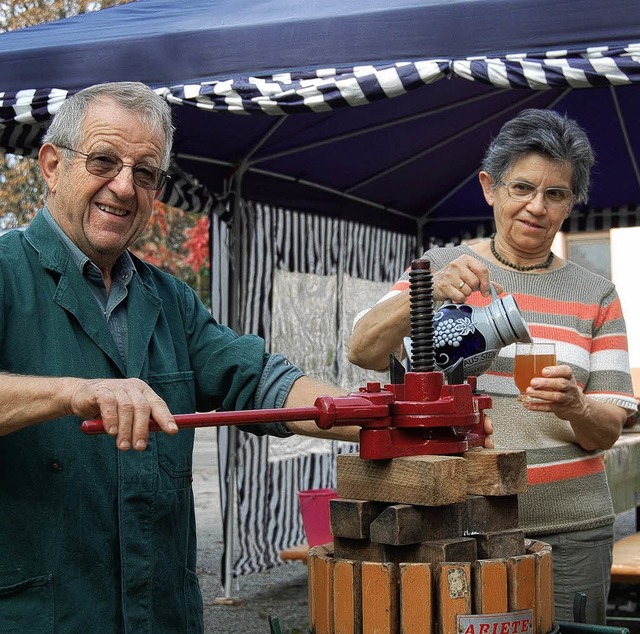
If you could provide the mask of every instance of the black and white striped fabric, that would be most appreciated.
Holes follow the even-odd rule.
[[[576,88],[609,85],[616,86],[640,82],[640,43],[630,43],[624,46],[605,46],[579,50],[562,49],[530,54],[525,53],[511,54],[500,57],[478,57],[462,59],[434,59],[418,61],[406,61],[378,66],[364,65],[345,68],[324,68],[305,71],[276,73],[266,77],[237,77],[203,83],[155,87],[155,91],[176,107],[192,107],[213,112],[278,115],[306,112],[319,112],[362,105],[394,97],[441,79],[455,76],[492,85],[498,88],[527,88],[536,90],[561,87]],[[31,90],[27,88],[16,93],[0,93],[0,150],[20,155],[35,156],[45,126],[62,102],[71,94],[67,91],[54,86],[49,90]],[[185,210],[203,211],[211,207],[211,198],[203,187],[196,188],[185,186],[179,175],[166,188],[164,200]]]
[[[242,331],[261,335],[270,347],[271,331],[271,306],[274,275],[277,269],[326,276],[338,276],[338,282],[345,275],[393,284],[416,255],[417,245],[414,237],[348,221],[245,202],[241,209],[240,228],[242,261],[237,267],[240,273],[239,296],[243,298],[241,321]],[[269,438],[239,433],[237,450],[237,499],[238,521],[237,545],[233,574],[237,576],[266,569],[281,563],[278,552],[305,541],[296,492],[303,489],[335,487],[335,458],[338,453],[353,450],[355,445],[334,442],[331,451],[269,460],[276,450]],[[220,428],[218,432],[219,463],[222,482],[226,479],[228,428]],[[339,322],[344,311],[340,305],[342,294],[337,293],[337,306],[322,307],[329,320],[333,316]],[[229,236],[226,228],[214,231],[215,251],[229,245]],[[333,381],[341,385],[342,359],[337,355]],[[343,326],[350,330],[351,324],[338,323],[336,332]],[[224,515],[228,512],[224,495]],[[218,307],[224,313],[224,303]]]
[[[540,89],[563,87],[578,88],[630,84],[640,80],[640,42],[615,48],[603,47],[581,51],[558,50],[534,55],[516,54],[493,58],[486,57],[457,60],[440,59],[398,63],[380,67],[362,66],[346,69],[327,68],[303,73],[281,73],[265,78],[244,78],[168,88],[160,91],[170,103],[194,106],[214,111],[226,111],[247,114],[282,114],[331,110],[342,107],[363,105],[380,99],[398,96],[411,90],[444,78],[455,76],[492,85],[497,88],[517,88]]]

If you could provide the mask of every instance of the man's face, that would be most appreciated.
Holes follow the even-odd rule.
[[[53,216],[64,231],[79,248],[104,271],[109,270],[119,255],[138,238],[148,223],[157,191],[147,190],[134,184],[131,167],[124,166],[116,177],[108,179],[90,174],[85,167],[86,157],[73,153],[71,162],[67,164],[64,159],[63,150],[54,146],[43,146],[41,153],[42,170],[49,189],[48,206]],[[125,164],[132,165],[142,163],[159,167],[163,153],[163,140],[152,134],[134,114],[121,108],[111,99],[103,98],[89,106],[83,125],[83,141],[74,149],[84,153],[99,152],[120,158]]]

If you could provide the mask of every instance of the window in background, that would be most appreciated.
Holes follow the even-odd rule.
[[[640,311],[640,296],[638,292],[637,270],[638,266],[638,246],[640,242],[640,227],[612,229],[610,233],[611,249],[611,261],[612,279],[619,294],[627,329],[630,361],[635,395],[640,395],[640,322],[638,318]]]
[[[609,231],[603,231],[601,232],[590,232],[570,234],[565,234],[566,244],[566,258],[608,279],[611,279],[611,251]]]

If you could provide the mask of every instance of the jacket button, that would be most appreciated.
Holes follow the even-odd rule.
[[[50,469],[54,472],[59,472],[63,471],[63,466],[61,462],[57,461],[53,461],[50,465]]]

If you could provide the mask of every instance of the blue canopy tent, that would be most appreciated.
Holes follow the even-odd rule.
[[[243,201],[306,212],[322,221],[295,220],[288,227],[277,254],[294,270],[300,270],[287,259],[320,226],[323,233],[340,232],[340,245],[366,242],[368,265],[385,282],[407,263],[416,241],[447,240],[490,232],[492,220],[475,179],[486,144],[504,122],[526,107],[554,108],[577,119],[588,131],[598,156],[589,206],[575,211],[570,222],[577,227],[640,224],[640,173],[637,162],[640,126],[640,25],[634,0],[381,0],[140,0],[131,4],[0,35],[0,149],[34,156],[45,124],[65,97],[88,85],[109,80],[142,80],[173,104],[176,126],[174,176],[163,199],[185,209],[220,213],[237,224]],[[277,551],[290,545],[301,533],[293,529],[252,540],[265,552],[244,551],[234,570],[241,573],[277,563]],[[332,224],[335,219],[404,234],[407,240],[378,242],[346,225]],[[268,337],[268,320],[246,320],[238,325]],[[325,272],[323,256],[315,253],[304,270]],[[233,290],[245,305],[256,298],[241,284]],[[291,217],[278,211],[270,216],[270,231]],[[278,528],[295,523],[292,512],[284,511]],[[270,278],[261,270],[245,277],[260,281]],[[267,512],[272,513],[291,503],[270,503]],[[263,473],[246,468],[246,481]],[[246,499],[260,501],[254,490]]]
[[[640,31],[633,0],[605,3],[593,0],[309,0],[141,0],[127,5],[0,35],[1,148],[22,152],[37,145],[39,127],[67,94],[98,81],[137,79],[159,90],[176,107],[176,162],[216,196],[238,188],[247,199],[355,219],[409,233],[444,239],[466,232],[486,231],[491,219],[474,179],[486,143],[503,122],[525,107],[551,107],[571,114],[589,131],[599,158],[589,208],[607,210],[636,205],[640,196],[640,176],[637,165],[640,97],[637,87]],[[184,205],[199,208],[194,192],[183,191]]]

